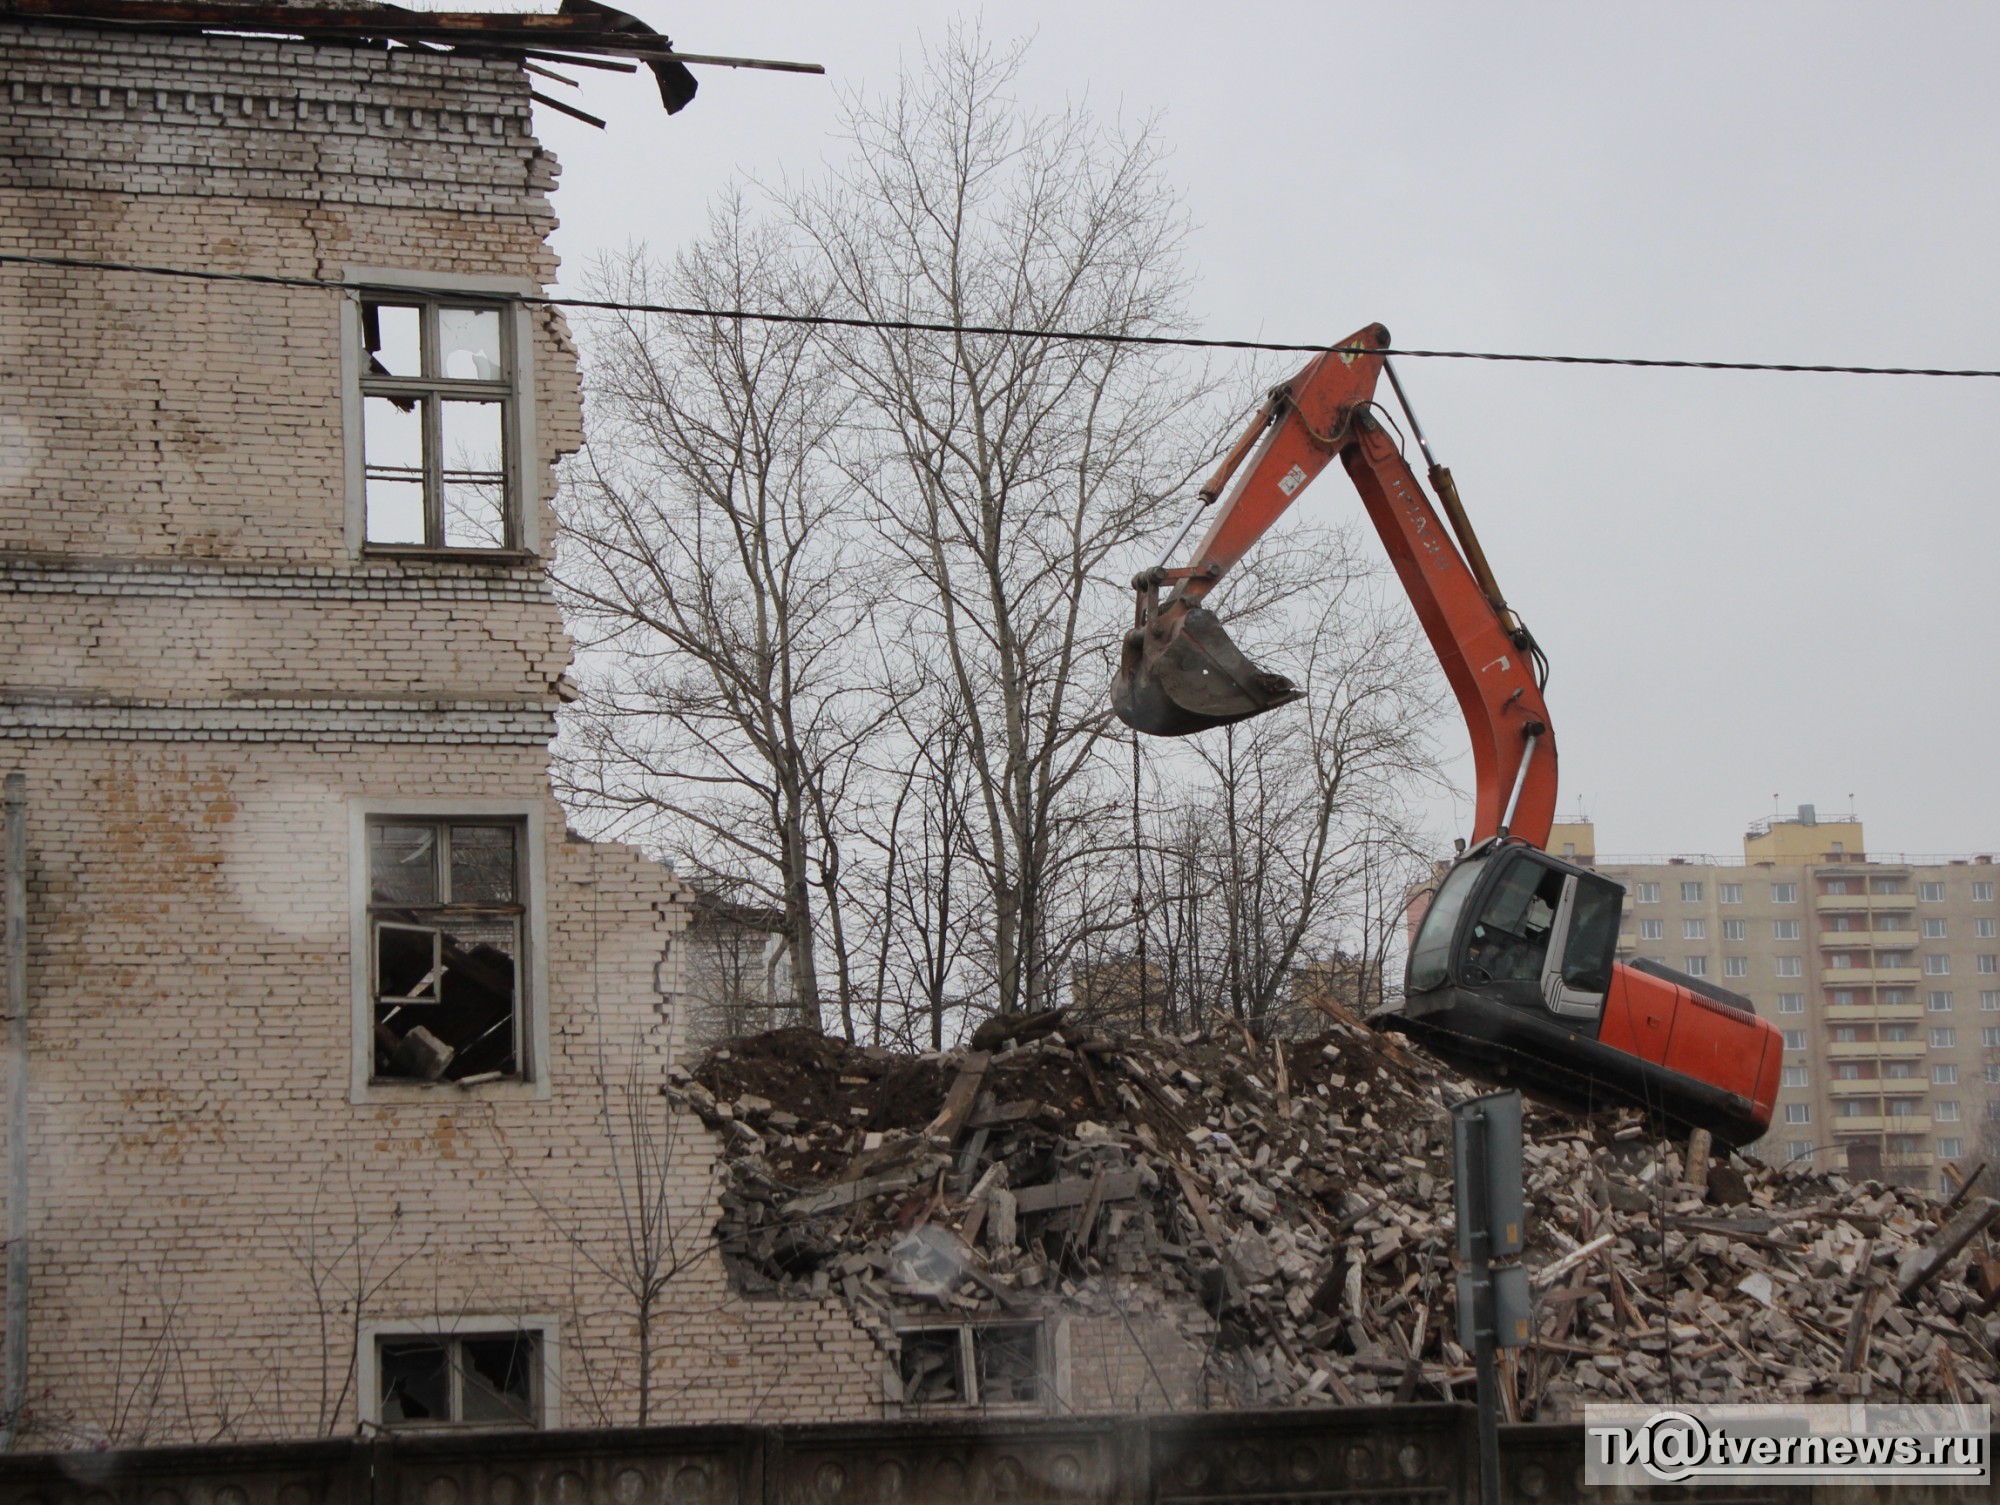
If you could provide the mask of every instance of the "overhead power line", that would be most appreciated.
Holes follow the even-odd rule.
[[[485,300],[570,309],[803,326],[1211,350],[1311,354],[1341,347],[1334,341],[1271,341],[1122,333],[766,311],[497,292],[476,295]],[[1412,348],[1396,346],[1371,352],[1399,357],[1510,363],[1693,370],[1945,378],[2000,378],[2000,369],[1718,360]],[[0,253],[0,264],[103,271],[191,280],[347,292],[358,291],[356,284],[328,279],[177,267],[19,253]]]

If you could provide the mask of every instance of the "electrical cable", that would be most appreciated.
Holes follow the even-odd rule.
[[[1273,353],[1312,354],[1347,349],[1334,342],[1286,342],[1018,327],[906,319],[890,319],[775,312],[498,292],[476,294],[481,300],[531,306],[829,328],[1033,339],[1078,343]],[[1532,364],[1768,373],[1950,378],[2000,378],[2000,368],[1957,368],[1790,362],[1765,362],[1391,347],[1355,353],[1414,358]],[[94,259],[0,252],[0,264],[103,271],[206,281],[347,292],[359,291],[359,285],[330,279],[172,267]]]

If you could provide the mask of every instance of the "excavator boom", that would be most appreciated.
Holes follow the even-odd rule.
[[[1541,846],[1554,822],[1557,756],[1536,671],[1538,655],[1528,634],[1504,604],[1444,471],[1432,467],[1450,521],[1427,496],[1397,445],[1371,412],[1389,335],[1378,323],[1315,358],[1273,394],[1200,494],[1218,508],[1188,567],[1151,569],[1137,577],[1138,619],[1124,640],[1112,704],[1125,722],[1153,735],[1181,735],[1245,719],[1297,699],[1300,693],[1285,677],[1260,670],[1243,655],[1202,599],[1335,458],[1345,467],[1393,563],[1462,710],[1472,741],[1476,791],[1473,842],[1506,832]]]

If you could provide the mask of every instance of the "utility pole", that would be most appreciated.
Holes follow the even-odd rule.
[[[1530,1310],[1527,1270],[1517,1262],[1496,1266],[1493,1259],[1517,1260],[1523,1248],[1524,1197],[1522,1182],[1522,1102],[1519,1092],[1507,1091],[1470,1099],[1454,1107],[1455,1205],[1460,1272],[1457,1278],[1458,1342],[1476,1356],[1481,1505],[1500,1505],[1497,1348],[1523,1346],[1529,1340]]]
[[[27,862],[26,826],[27,806],[25,774],[7,773],[4,782],[5,846],[4,857],[4,1005],[9,1024],[11,1056],[9,1078],[7,1266],[4,1391],[4,1415],[0,1417],[0,1452],[12,1452],[27,1389],[26,1324],[29,1268],[28,1171]]]

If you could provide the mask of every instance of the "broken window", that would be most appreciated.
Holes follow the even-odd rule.
[[[911,1406],[965,1405],[986,1406],[1040,1406],[1046,1394],[1043,1329],[1034,1323],[995,1323],[920,1327],[899,1331],[899,1373],[904,1403]]]
[[[381,1421],[385,1427],[464,1426],[538,1427],[542,1424],[539,1333],[513,1331],[470,1335],[381,1337],[377,1343]]]
[[[504,307],[402,293],[365,294],[360,302],[364,371],[361,383],[365,537],[369,547],[496,550],[520,546],[508,482],[516,406],[509,320]]]
[[[521,929],[525,910],[520,861],[524,832],[519,822],[381,817],[368,821],[369,902],[368,910],[374,1046],[373,1078],[378,1081],[473,1082],[521,1077]]]

